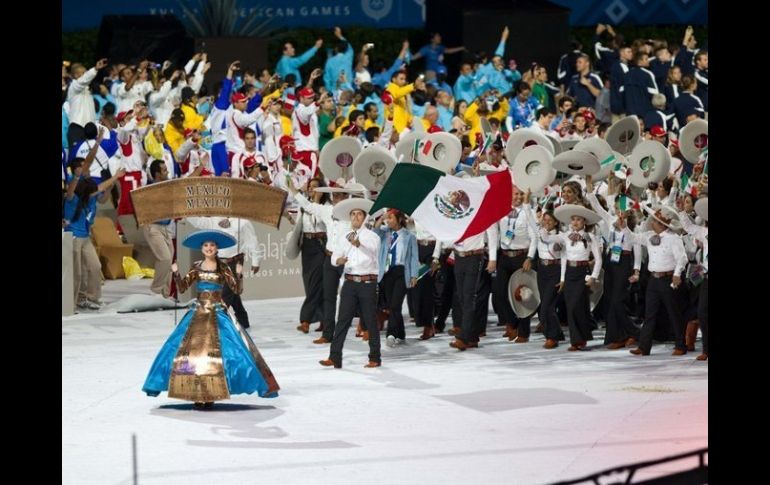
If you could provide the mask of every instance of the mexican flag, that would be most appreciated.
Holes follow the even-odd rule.
[[[398,209],[409,215],[439,240],[457,242],[482,232],[510,212],[512,195],[512,181],[510,171],[506,170],[486,176],[467,179],[452,176],[438,170],[423,165],[402,163],[396,165],[394,169],[371,209],[370,214],[385,207]]]

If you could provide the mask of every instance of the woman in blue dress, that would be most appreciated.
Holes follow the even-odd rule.
[[[168,391],[168,396],[194,402],[195,409],[210,409],[215,401],[229,399],[231,395],[257,392],[260,397],[276,397],[279,387],[271,371],[262,358],[251,338],[230,316],[222,300],[222,289],[226,283],[236,295],[242,293],[242,266],[238,263],[235,276],[228,266],[217,257],[217,249],[231,247],[237,243],[233,237],[221,231],[206,230],[193,232],[183,241],[183,245],[192,249],[200,249],[205,259],[197,262],[184,278],[180,278],[176,262],[171,266],[179,293],[184,292],[195,282],[198,295],[195,305],[183,318],[162,347],[153,364],[142,390],[149,396],[156,396],[162,391]]]

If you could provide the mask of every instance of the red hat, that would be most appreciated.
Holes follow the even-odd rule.
[[[279,145],[282,151],[283,156],[289,155],[294,153],[295,149],[294,145],[295,139],[292,137],[283,134],[279,141]]]
[[[427,132],[430,133],[442,132],[443,131],[440,126],[435,125],[431,125],[428,129]]]
[[[582,113],[587,122],[588,121],[595,121],[596,118],[595,117],[594,113],[588,109],[587,109]]]
[[[255,156],[249,156],[243,160],[243,166],[246,170],[247,169],[251,168],[257,164]]]
[[[381,98],[382,102],[386,105],[390,105],[393,101],[393,97],[391,93],[386,90],[382,92]]]
[[[248,100],[248,97],[244,94],[239,92],[235,92],[237,93],[233,94],[231,99],[232,103],[236,103],[246,101]]]
[[[315,91],[314,93],[313,89],[307,87],[302,89],[298,92],[299,97],[302,98],[313,98],[315,95]]]
[[[659,125],[655,125],[650,128],[650,134],[653,136],[658,137],[662,137],[666,135],[666,131]]]
[[[284,100],[284,108],[289,109],[293,109],[296,103],[296,98],[294,94],[290,93],[289,92]]]
[[[402,212],[401,211],[395,208],[391,208],[386,211],[387,214],[398,215]]]
[[[280,147],[283,148],[290,143],[294,143],[295,139],[293,137],[286,135],[284,135],[280,138],[279,143]]]
[[[118,123],[122,122],[125,118],[127,116],[132,113],[133,113],[133,109],[130,110],[121,112],[117,114],[116,119]]]
[[[188,128],[184,130],[184,137],[186,138],[193,134],[195,130]]]

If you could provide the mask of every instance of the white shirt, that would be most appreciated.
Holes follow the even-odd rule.
[[[426,241],[424,240],[432,241],[436,241],[436,238],[422,226],[422,225],[415,221],[414,226],[415,224],[415,231],[418,241]]]
[[[351,275],[377,275],[379,271],[378,264],[378,256],[380,245],[380,237],[372,231],[364,227],[357,230],[352,229],[347,233],[339,234],[337,248],[330,259],[333,266],[338,266],[337,261],[339,258],[346,257],[347,261],[344,266],[344,273]],[[360,247],[353,246],[347,239],[348,234],[357,236],[360,242]]]
[[[660,238],[660,242],[657,246],[652,244],[651,239],[656,233],[653,231],[647,231],[640,234],[633,233],[626,228],[624,230],[625,234],[646,247],[648,254],[648,270],[651,272],[665,272],[674,271],[675,276],[680,276],[688,261],[682,240],[680,236],[668,230],[659,234]]]
[[[302,214],[303,233],[311,233],[326,232],[326,227],[323,219],[315,214],[304,211]],[[321,205],[314,202],[310,202],[311,205]]]
[[[536,220],[531,208],[528,204],[522,204],[522,208],[527,214],[527,222],[532,231],[534,231],[537,241],[537,250],[538,256],[542,259],[548,259],[552,260],[561,258],[561,249],[557,250],[556,244],[562,244],[558,242],[547,242],[540,233],[541,231],[545,231],[545,229],[540,227]],[[549,236],[558,234],[557,229],[555,228],[545,234]]]
[[[298,103],[293,112],[291,120],[292,124],[293,137],[295,138],[295,147],[298,152],[305,151],[319,151],[319,143],[318,120],[317,113],[318,107],[315,103],[307,106]]]
[[[607,247],[611,252],[612,247],[616,245],[620,245],[623,251],[634,251],[634,269],[638,271],[641,267],[642,254],[641,245],[630,238],[626,237],[621,230],[616,227],[617,217],[604,210],[594,193],[587,193],[585,198],[590,204],[593,210],[602,218],[602,222],[606,225],[603,229]],[[614,207],[614,200],[608,202],[608,206]]]
[[[493,250],[489,250],[489,261],[496,261],[497,253],[494,242],[498,241],[498,234],[497,225],[493,224],[485,231],[476,235],[466,238],[463,242],[455,243],[452,246],[455,251],[465,252],[482,249],[485,247],[485,242],[492,241]]]
[[[254,158],[257,164],[264,164],[265,160],[261,153],[255,149],[254,151],[250,152],[245,148],[243,150],[235,153],[231,160],[231,167],[230,172],[232,178],[245,178],[245,173],[246,171],[243,164],[246,159],[250,158]]]
[[[118,86],[116,93],[116,100],[118,104],[116,108],[117,113],[132,110],[136,101],[145,101],[145,96],[153,91],[152,83],[148,81],[141,82],[137,81],[133,85],[129,91],[125,89],[126,84],[124,83]]]
[[[708,227],[703,227],[692,223],[688,215],[684,212],[679,212],[679,219],[684,229],[688,234],[692,235],[695,240],[700,241],[703,247],[702,256],[702,264],[708,273]]]
[[[117,140],[120,146],[120,151],[122,155],[122,166],[128,171],[139,171],[143,169],[148,157],[143,145],[143,141],[149,129],[148,127],[138,128],[136,118],[133,118],[123,126],[118,128],[117,133]]]
[[[498,243],[500,248],[504,250],[515,250],[528,249],[527,255],[531,260],[535,257],[537,246],[537,234],[530,226],[527,220],[530,216],[531,212],[525,211],[522,205],[513,209],[497,223],[499,235]],[[509,230],[512,234],[512,238],[506,237]]]
[[[96,76],[97,72],[95,68],[91,68],[77,79],[73,79],[68,88],[67,95],[67,100],[69,103],[69,109],[68,113],[69,121],[84,127],[87,122],[96,122],[96,114],[94,100],[89,85]]]
[[[322,205],[310,202],[301,194],[297,194],[295,199],[297,203],[306,213],[313,214],[318,217],[323,221],[327,234],[326,250],[335,253],[339,246],[339,239],[341,234],[346,234],[351,231],[351,225],[350,221],[341,221],[333,218],[333,205],[329,204]]]
[[[569,236],[576,232],[571,230],[567,232],[548,235],[542,229],[540,235],[544,241],[549,243],[558,242],[562,245],[561,258],[561,281],[565,281],[566,269],[569,261],[588,261],[592,253],[594,257],[594,265],[591,277],[596,280],[599,276],[602,265],[602,259],[599,241],[598,237],[583,230],[577,232],[582,238],[587,239],[587,245],[582,241],[578,241],[573,244]]]
[[[255,110],[251,113],[247,113],[236,109],[231,105],[225,113],[226,133],[225,141],[226,143],[226,148],[228,152],[236,152],[241,151],[246,147],[241,134],[243,130],[252,124],[261,120],[264,115],[264,110],[260,107]]]
[[[90,167],[89,173],[91,177],[101,177],[101,170],[109,167],[109,158],[101,146],[99,146],[94,160]],[[96,143],[96,140],[84,140],[76,152],[76,157],[85,158]]]
[[[259,267],[261,259],[257,246],[257,240],[256,233],[251,221],[246,219],[219,217],[188,217],[186,220],[199,229],[208,230],[216,230],[224,232],[236,238],[237,244],[228,248],[217,249],[219,258],[229,258],[234,256],[240,252],[244,253],[246,261],[250,260],[252,266]],[[222,227],[218,224],[225,219],[229,219],[230,224],[229,227]]]
[[[280,147],[280,138],[282,137],[283,133],[280,117],[273,116],[272,114],[267,114],[264,119],[261,126],[265,148],[265,155],[269,164],[274,164],[280,162],[282,154]]]

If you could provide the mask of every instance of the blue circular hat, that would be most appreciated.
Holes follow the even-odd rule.
[[[214,242],[220,250],[221,249],[228,248],[236,245],[236,241],[234,237],[224,232],[216,230],[200,230],[189,234],[182,242],[183,246],[192,249],[200,250],[204,242]]]

